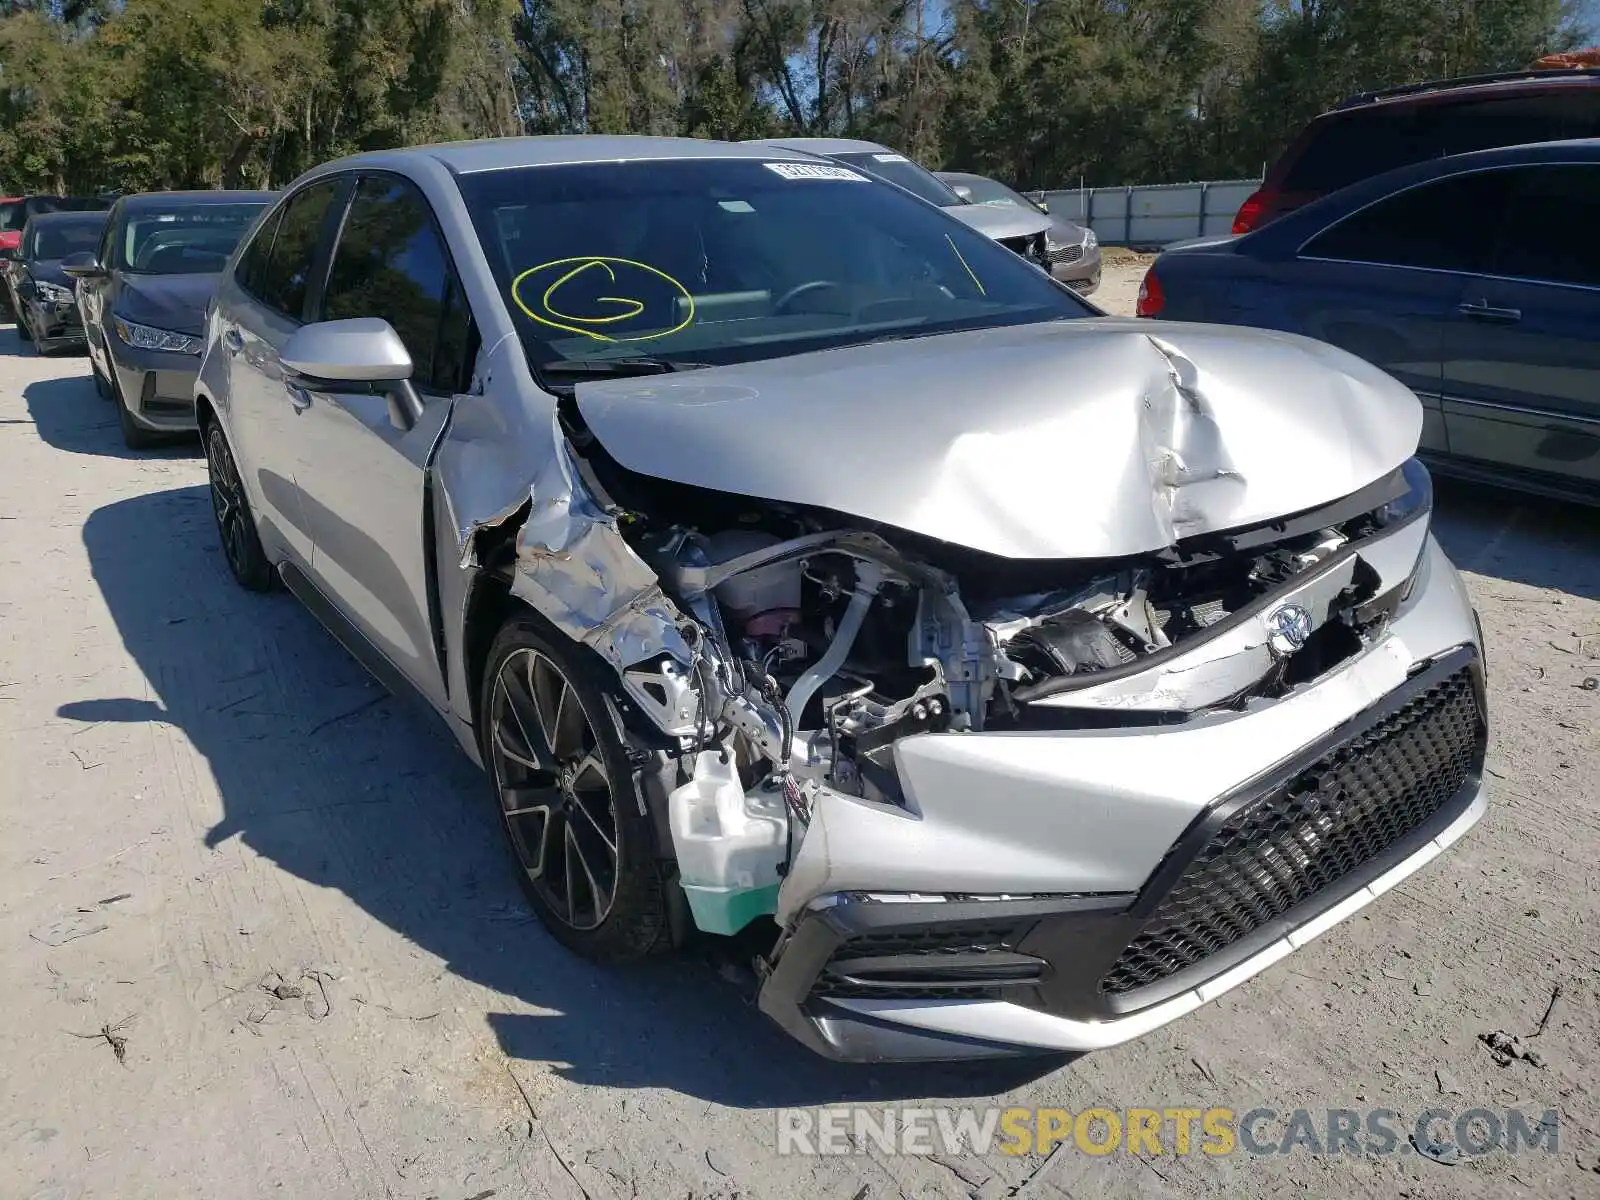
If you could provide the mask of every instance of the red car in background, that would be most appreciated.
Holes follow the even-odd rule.
[[[0,196],[0,253],[15,253],[20,243],[21,231],[26,221],[25,198],[20,196]]]

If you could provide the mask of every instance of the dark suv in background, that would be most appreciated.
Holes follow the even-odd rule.
[[[1600,136],[1600,69],[1575,68],[1538,70],[1425,82],[1357,95],[1311,121],[1269,170],[1261,187],[1241,205],[1233,226],[1234,234],[1247,233],[1320,197],[1374,175],[1439,157],[1504,146]]]

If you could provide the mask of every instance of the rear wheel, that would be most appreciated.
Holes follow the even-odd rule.
[[[517,615],[505,622],[491,647],[480,706],[479,738],[506,836],[525,894],[549,931],[568,948],[596,961],[617,962],[640,958],[669,945],[667,911],[650,820],[644,815],[629,755],[607,693],[607,674],[575,647],[560,641],[529,616]]]
[[[238,583],[249,590],[261,592],[270,590],[273,580],[272,568],[263,551],[227,438],[221,426],[213,421],[205,429],[205,443],[212,504],[224,553],[231,572]]]

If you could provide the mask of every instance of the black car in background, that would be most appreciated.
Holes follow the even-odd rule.
[[[124,441],[131,449],[149,447],[165,435],[195,430],[193,389],[204,341],[204,316],[220,274],[236,244],[275,195],[256,191],[186,191],[137,194],[120,198],[112,208],[98,249],[67,258],[62,269],[78,280],[77,294],[97,391],[117,404]]]
[[[19,336],[33,343],[40,353],[84,346],[84,333],[76,301],[74,280],[62,270],[61,261],[76,253],[95,250],[100,241],[107,222],[107,213],[66,211],[33,216],[25,225],[16,257],[3,263],[4,293],[16,317]]]
[[[1138,303],[1139,316],[1255,326],[1303,334],[1337,345],[1385,369],[1416,392],[1424,407],[1423,454],[1441,471],[1600,504],[1600,138],[1481,151],[1407,167],[1346,188],[1243,236],[1189,244],[1163,252],[1147,272]]]

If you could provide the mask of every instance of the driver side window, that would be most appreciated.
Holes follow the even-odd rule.
[[[417,387],[445,395],[464,390],[470,373],[471,317],[451,256],[424,196],[411,183],[394,176],[374,175],[359,180],[331,261],[325,294],[323,320],[381,316],[395,329],[411,355]]]

